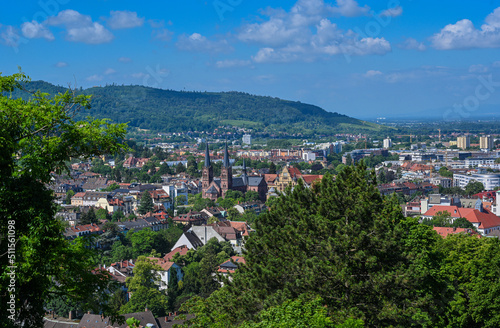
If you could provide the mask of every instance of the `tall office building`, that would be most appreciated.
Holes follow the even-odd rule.
[[[490,150],[492,149],[494,144],[493,139],[494,138],[489,135],[488,136],[484,136],[480,137],[480,149]]]
[[[383,140],[383,148],[387,149],[392,147],[392,141],[388,136],[387,138]]]
[[[457,138],[457,147],[461,149],[465,149],[470,148],[470,137],[468,136],[462,136]]]

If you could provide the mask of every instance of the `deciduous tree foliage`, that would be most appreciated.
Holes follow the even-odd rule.
[[[96,266],[96,258],[87,241],[79,240],[71,244],[63,237],[61,224],[55,218],[56,207],[53,202],[53,193],[44,185],[51,180],[50,172],[61,172],[71,157],[90,157],[107,153],[116,153],[125,147],[117,141],[124,137],[126,125],[114,125],[105,120],[95,120],[75,121],[74,117],[80,108],[89,108],[89,97],[75,96],[69,92],[52,96],[37,92],[28,100],[9,98],[8,93],[20,88],[20,83],[28,79],[22,72],[11,76],[0,76],[0,143],[0,304],[3,312],[0,316],[0,327],[43,327],[44,301],[55,295],[64,295],[82,304],[82,308],[98,310],[108,283],[107,276],[98,271],[92,271]],[[13,316],[9,318],[4,309],[12,294],[15,301]],[[15,247],[6,239],[9,224],[12,228]],[[15,271],[15,289],[8,291],[11,278],[9,274]],[[8,253],[9,243],[16,251]],[[9,259],[8,254],[16,256]]]
[[[375,173],[367,173],[365,165],[347,167],[339,173],[335,181],[328,174],[310,190],[300,183],[277,199],[270,212],[261,215],[256,222],[256,232],[247,240],[245,257],[247,264],[241,267],[230,284],[212,294],[207,300],[197,299],[187,303],[184,308],[199,315],[192,322],[193,327],[207,327],[218,321],[218,326],[233,326],[245,321],[254,320],[261,311],[305,295],[311,298],[321,297],[335,323],[339,324],[351,317],[362,320],[371,327],[406,326],[433,326],[439,322],[443,308],[446,285],[439,273],[441,254],[436,246],[440,239],[428,226],[418,224],[416,219],[404,218],[395,199],[383,198],[376,188]]]

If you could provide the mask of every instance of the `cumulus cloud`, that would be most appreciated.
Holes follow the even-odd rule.
[[[23,36],[30,39],[37,38],[43,38],[47,40],[52,41],[55,39],[54,36],[51,31],[47,29],[47,27],[43,24],[38,23],[38,22],[34,20],[31,22],[26,22],[21,25],[21,30],[23,34]]]
[[[112,41],[114,37],[112,33],[99,23],[93,22],[89,15],[83,15],[76,11],[68,9],[59,12],[57,16],[50,17],[46,21],[46,25],[57,26],[62,26],[66,27],[66,40],[73,42],[81,42],[89,44],[97,44],[106,43]]]
[[[380,14],[380,16],[387,17],[396,17],[402,15],[403,11],[402,7],[401,6],[397,6],[393,8],[389,8],[385,10],[383,10]]]
[[[184,51],[203,52],[215,53],[218,52],[224,52],[228,51],[232,49],[226,40],[221,40],[213,41],[198,33],[194,33],[190,35],[184,34],[180,35],[176,44],[177,48]]]
[[[485,22],[478,30],[471,21],[467,19],[463,19],[453,24],[446,25],[439,33],[434,34],[431,38],[432,44],[436,49],[443,50],[481,48],[496,48],[500,47],[500,7],[499,7],[486,17]]]
[[[216,67],[219,68],[223,68],[242,67],[251,65],[251,60],[240,60],[234,59],[232,60],[227,60],[217,61],[216,63]]]
[[[107,20],[107,25],[112,29],[122,29],[138,27],[142,26],[144,22],[144,18],[138,17],[137,12],[125,11],[111,11],[110,16]]]
[[[244,25],[236,36],[241,42],[257,44],[261,46],[260,50],[251,58],[256,62],[287,62],[299,60],[308,61],[316,60],[316,58],[341,54],[348,55],[364,55],[377,54],[382,55],[392,50],[388,41],[382,38],[363,37],[351,30],[345,31],[340,30],[328,17],[341,15],[350,17],[368,14],[369,7],[360,7],[355,0],[338,0],[335,5],[326,4],[323,0],[298,0],[289,12],[279,9],[269,9],[262,13],[267,17],[260,22]]]
[[[61,62],[57,62],[54,66],[60,68],[69,66],[68,65],[68,63],[66,62],[59,61]]]
[[[367,5],[360,7],[356,1],[352,0],[336,0],[337,6],[331,8],[332,12],[340,14],[341,16],[352,17],[367,15],[370,9]]]
[[[368,70],[364,75],[365,77],[370,78],[384,74],[380,71],[376,70]]]
[[[407,50],[411,50],[424,51],[426,50],[426,46],[422,43],[413,38],[408,38],[403,42],[398,45],[399,48]]]

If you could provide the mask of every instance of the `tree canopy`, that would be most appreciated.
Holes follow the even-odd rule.
[[[21,84],[30,79],[22,72],[9,76],[0,76],[0,265],[0,300],[3,309],[12,296],[13,303],[11,316],[1,315],[1,326],[18,327],[43,327],[44,301],[56,295],[65,295],[80,302],[85,309],[101,310],[106,303],[102,301],[108,280],[106,275],[93,271],[97,265],[96,258],[87,240],[79,239],[71,243],[63,237],[61,224],[55,217],[56,207],[53,201],[53,194],[45,185],[51,181],[51,172],[60,172],[67,169],[66,164],[70,158],[88,158],[108,153],[116,153],[126,147],[119,142],[125,135],[125,124],[112,124],[107,120],[86,119],[78,122],[73,118],[80,110],[89,108],[90,96],[75,96],[70,92],[50,96],[46,93],[36,92],[28,99],[12,99],[9,94],[21,88]],[[15,277],[15,290],[8,290],[13,273]],[[8,231],[13,237],[7,242]]]
[[[382,197],[376,187],[375,172],[369,173],[363,164],[354,167],[347,167],[334,179],[327,174],[321,182],[308,189],[301,182],[278,198],[270,211],[261,215],[255,224],[256,232],[246,241],[246,262],[234,276],[232,282],[212,294],[207,300],[195,299],[185,305],[185,309],[193,311],[197,316],[192,323],[193,327],[207,327],[216,322],[222,327],[234,326],[241,322],[257,320],[261,311],[284,304],[288,300],[304,297],[309,300],[321,297],[335,324],[340,324],[352,317],[364,321],[367,326],[379,327],[396,326],[431,326],[438,321],[446,285],[438,272],[440,254],[436,246],[440,237],[427,226],[419,224],[416,219],[404,218],[396,200]]]

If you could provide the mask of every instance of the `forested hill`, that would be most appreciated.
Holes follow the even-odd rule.
[[[235,126],[247,128],[252,128],[257,131],[300,133],[308,134],[312,133],[353,132],[357,131],[378,130],[382,127],[340,114],[328,112],[317,106],[270,97],[257,96],[239,92],[187,92],[158,89],[141,86],[124,86],[111,85],[102,87],[96,87],[76,90],[80,93],[92,95],[92,107],[89,112],[81,113],[82,117],[88,115],[98,118],[109,118],[116,122],[129,122],[130,126],[159,131],[179,132],[183,131],[204,130],[211,131],[220,126]],[[42,81],[34,81],[27,84],[26,89],[51,93],[64,92],[66,88],[58,86]],[[28,94],[14,94],[15,97],[24,96]]]

